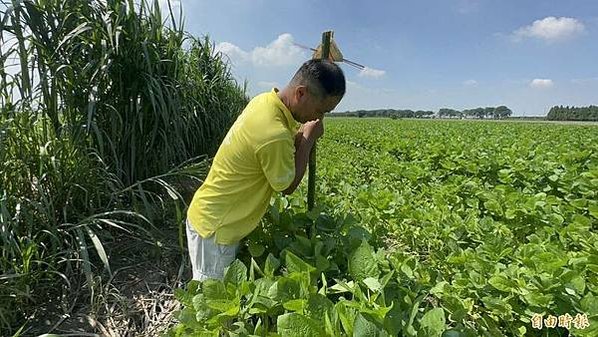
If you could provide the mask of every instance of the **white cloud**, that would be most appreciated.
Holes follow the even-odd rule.
[[[358,76],[363,77],[375,78],[379,78],[385,75],[386,72],[384,70],[380,70],[367,67],[363,67],[365,68],[361,70]]]
[[[350,80],[346,80],[346,84],[349,89],[364,89],[364,87],[356,82]]]
[[[230,58],[232,62],[236,61],[244,62],[249,59],[249,54],[237,46],[228,42],[223,42],[216,45],[215,49],[217,52],[221,52]]]
[[[476,80],[470,79],[463,82],[464,87],[465,86],[477,86],[478,84],[478,82]]]
[[[255,47],[251,54],[253,63],[257,65],[269,65],[282,66],[295,64],[299,63],[306,58],[304,51],[299,47],[293,44],[293,38],[291,34],[286,33],[281,35],[274,41],[265,47]]]
[[[530,82],[530,87],[537,89],[543,89],[550,88],[554,86],[554,82],[550,79],[535,79]]]
[[[577,36],[581,34],[585,31],[585,25],[577,19],[565,17],[556,18],[551,16],[543,19],[534,21],[532,24],[518,29],[513,33],[514,40],[519,41],[525,38],[536,38],[544,40],[548,42],[563,41]]]
[[[293,43],[295,38],[290,34],[286,33],[279,36],[265,47],[259,46],[250,51],[245,51],[239,47],[229,42],[223,42],[216,45],[216,50],[225,54],[230,58],[233,63],[238,62],[243,63],[248,62],[255,66],[263,67],[272,66],[286,66],[299,64],[309,58],[305,51]]]

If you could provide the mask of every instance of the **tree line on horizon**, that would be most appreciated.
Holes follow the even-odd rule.
[[[333,113],[332,116],[339,117],[386,117],[395,119],[398,118],[448,118],[469,119],[473,118],[482,119],[502,119],[512,117],[512,110],[506,106],[502,105],[497,107],[480,107],[472,109],[458,110],[447,108],[441,108],[437,112],[426,110],[392,109],[357,110],[353,111],[337,112]],[[585,107],[564,106],[553,106],[545,117],[539,117],[547,120],[564,121],[598,121],[598,106],[592,105]]]
[[[572,107],[566,106],[566,107],[562,106],[553,106],[549,111],[546,117],[547,120],[568,121],[598,121],[598,106],[591,105],[587,107]]]
[[[378,117],[401,118],[477,118],[482,119],[486,118],[499,119],[510,117],[512,114],[512,110],[505,106],[500,106],[496,107],[482,107],[471,109],[461,110],[463,111],[447,108],[442,108],[437,112],[426,110],[415,110],[403,109],[405,110],[389,109],[362,110],[339,112],[332,114],[333,116],[356,117]]]

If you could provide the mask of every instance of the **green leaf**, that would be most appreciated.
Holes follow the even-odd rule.
[[[311,273],[316,271],[316,268],[315,268],[298,257],[290,251],[286,251],[285,260],[286,265],[287,269],[290,273],[296,272],[301,273]]]
[[[442,294],[444,293],[444,289],[448,284],[448,282],[444,281],[442,281],[438,283],[430,290],[430,293],[435,295],[438,294]]]
[[[313,249],[311,240],[304,236],[299,235],[295,235],[295,241],[291,243],[290,248],[292,251],[302,256],[311,256]]]
[[[310,294],[305,311],[306,309],[306,315],[314,319],[319,320],[326,315],[330,315],[331,316],[334,309],[334,305],[332,301],[325,296],[320,294]]]
[[[303,299],[292,299],[294,300],[290,300],[283,303],[283,306],[286,310],[298,312],[302,313],[307,304],[307,300]]]
[[[378,279],[380,271],[379,271],[375,255],[373,250],[371,246],[363,239],[360,246],[354,251],[350,254],[348,263],[349,265],[349,272],[352,277],[358,281],[362,281],[367,278],[370,277]]]
[[[378,337],[389,336],[382,325],[375,321],[370,315],[359,313],[355,320],[353,331],[353,337]]]
[[[442,304],[445,309],[450,313],[451,319],[457,322],[463,321],[468,313],[468,311],[463,301],[458,297],[451,294],[442,297]]]
[[[249,245],[248,249],[252,257],[260,257],[265,252],[265,248],[263,245],[251,242]]]
[[[393,302],[392,304],[392,308],[389,310],[384,318],[384,326],[391,336],[396,336],[400,333],[403,321],[402,312],[401,308],[397,304]]]
[[[277,333],[284,337],[302,337],[325,336],[325,333],[320,322],[297,313],[289,313],[277,317]]]
[[[351,238],[360,242],[364,240],[368,241],[371,237],[371,234],[364,228],[360,226],[353,226],[349,228],[347,235]]]
[[[486,307],[490,310],[497,316],[502,317],[507,320],[511,319],[513,314],[511,304],[510,306],[507,302],[500,298],[488,296],[482,298],[482,301]]]
[[[509,292],[513,289],[512,286],[511,282],[505,277],[501,275],[496,275],[491,277],[488,281],[489,284],[495,288],[501,291],[505,292]]]
[[[484,207],[488,210],[495,214],[501,215],[502,213],[502,208],[500,204],[497,200],[493,199],[491,199],[485,202],[484,203]]]
[[[316,266],[319,271],[326,271],[330,266],[330,261],[326,258],[323,256],[318,254],[316,257]]]
[[[554,226],[559,226],[563,224],[564,220],[564,218],[560,215],[555,213],[548,215],[548,220],[551,225]]]
[[[584,296],[584,297],[580,302],[580,303],[582,310],[590,316],[594,315],[598,315],[598,297],[597,297],[590,293],[589,293]]]
[[[270,287],[267,294],[268,298],[281,302],[285,302],[294,299],[301,298],[301,287],[298,281],[290,278],[281,277]]]
[[[335,320],[335,324],[333,324],[330,318],[331,315],[327,312],[324,316],[325,320],[325,331],[328,337],[329,336],[337,336],[341,335],[340,329],[339,328],[339,324],[336,324],[337,321],[338,323],[338,319]],[[337,317],[336,314],[335,317]]]
[[[577,208],[582,209],[583,209],[586,207],[587,203],[588,200],[581,198],[579,199],[575,199],[570,201],[570,204]]]
[[[280,267],[280,261],[270,253],[269,253],[266,259],[265,265],[264,268],[264,273],[269,276],[273,276],[274,272]]]
[[[369,277],[365,279],[364,278],[363,282],[371,291],[376,292],[380,291],[382,288],[382,286],[378,280],[378,279],[371,277]]]
[[[227,299],[228,295],[225,287],[222,281],[213,279],[208,279],[203,282],[201,286],[203,295],[207,300],[214,299],[212,300],[219,299]]]
[[[104,265],[107,271],[111,274],[110,266],[109,263],[108,258],[101,241],[96,234],[92,230],[89,226],[85,226],[85,228],[88,234],[91,239],[93,244],[100,259]]]
[[[430,337],[435,337],[440,336],[445,329],[446,325],[444,310],[441,308],[435,308],[425,313],[420,322],[420,328],[425,332],[425,336]]]
[[[247,281],[247,268],[240,260],[236,259],[226,270],[223,282],[226,284],[233,284],[238,287],[242,282]]]
[[[413,271],[411,267],[406,263],[405,262],[401,265],[400,269],[402,273],[403,272],[409,279],[413,279],[414,277]]]
[[[544,294],[536,292],[529,292],[531,293],[525,295],[524,298],[527,303],[531,306],[535,306],[541,308],[545,308],[549,306],[553,299],[553,296],[550,294]]]
[[[213,309],[228,316],[235,316],[239,313],[240,307],[239,302],[228,300],[207,300],[206,305],[211,309]]]
[[[276,282],[269,278],[261,278],[256,280],[253,284],[255,287],[253,291],[254,294],[257,295],[267,296],[268,292],[271,286]]]
[[[361,313],[363,314],[368,313],[371,317],[372,318],[378,322],[383,322],[386,315],[392,308],[391,306],[377,306],[372,309],[367,308],[361,309]]]
[[[355,288],[355,285],[353,281],[345,282],[339,281],[334,285],[329,288],[333,294],[338,293],[349,292],[353,292]]]
[[[576,293],[581,295],[584,293],[586,286],[584,278],[582,276],[578,276],[574,278],[565,286],[572,288]]]
[[[335,219],[326,214],[320,214],[316,220],[315,223],[316,228],[320,231],[327,232],[333,232],[337,229]]]
[[[515,219],[515,218],[517,214],[517,211],[518,210],[509,208],[509,209],[506,210],[505,214],[505,218],[510,220]]]
[[[197,314],[195,310],[192,308],[188,307],[182,309],[177,316],[177,320],[178,319],[180,323],[189,328],[194,329],[202,329],[203,327],[199,322],[197,319]]]
[[[194,311],[193,316],[193,320],[200,322],[207,321],[218,313],[207,306],[206,300],[203,294],[198,295],[194,296],[192,301],[193,303],[193,307]]]
[[[592,224],[592,220],[584,216],[578,214],[574,214],[572,218],[572,223],[577,223],[583,226],[584,227],[590,227]]]
[[[353,330],[355,318],[357,314],[357,310],[348,305],[349,301],[344,300],[343,301],[337,302],[335,306],[335,309],[338,314],[341,321],[341,325],[348,336],[353,336]]]
[[[193,295],[183,289],[177,287],[174,291],[174,295],[177,300],[186,306],[191,306],[192,304]]]

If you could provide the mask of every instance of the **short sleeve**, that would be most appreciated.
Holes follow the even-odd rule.
[[[290,137],[289,139],[280,139],[269,142],[259,147],[256,151],[256,157],[268,181],[273,189],[278,192],[282,191],[288,188],[294,180],[295,174],[295,157],[294,159],[295,147]]]

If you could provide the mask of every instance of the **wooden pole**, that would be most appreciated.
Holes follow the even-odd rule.
[[[308,210],[310,211],[314,208],[315,204],[315,191],[316,169],[316,143],[314,143],[310,153],[309,164],[308,187]],[[331,31],[327,31],[322,33],[322,41],[321,58],[326,60],[329,59],[330,47],[330,43],[332,38],[333,32]]]

